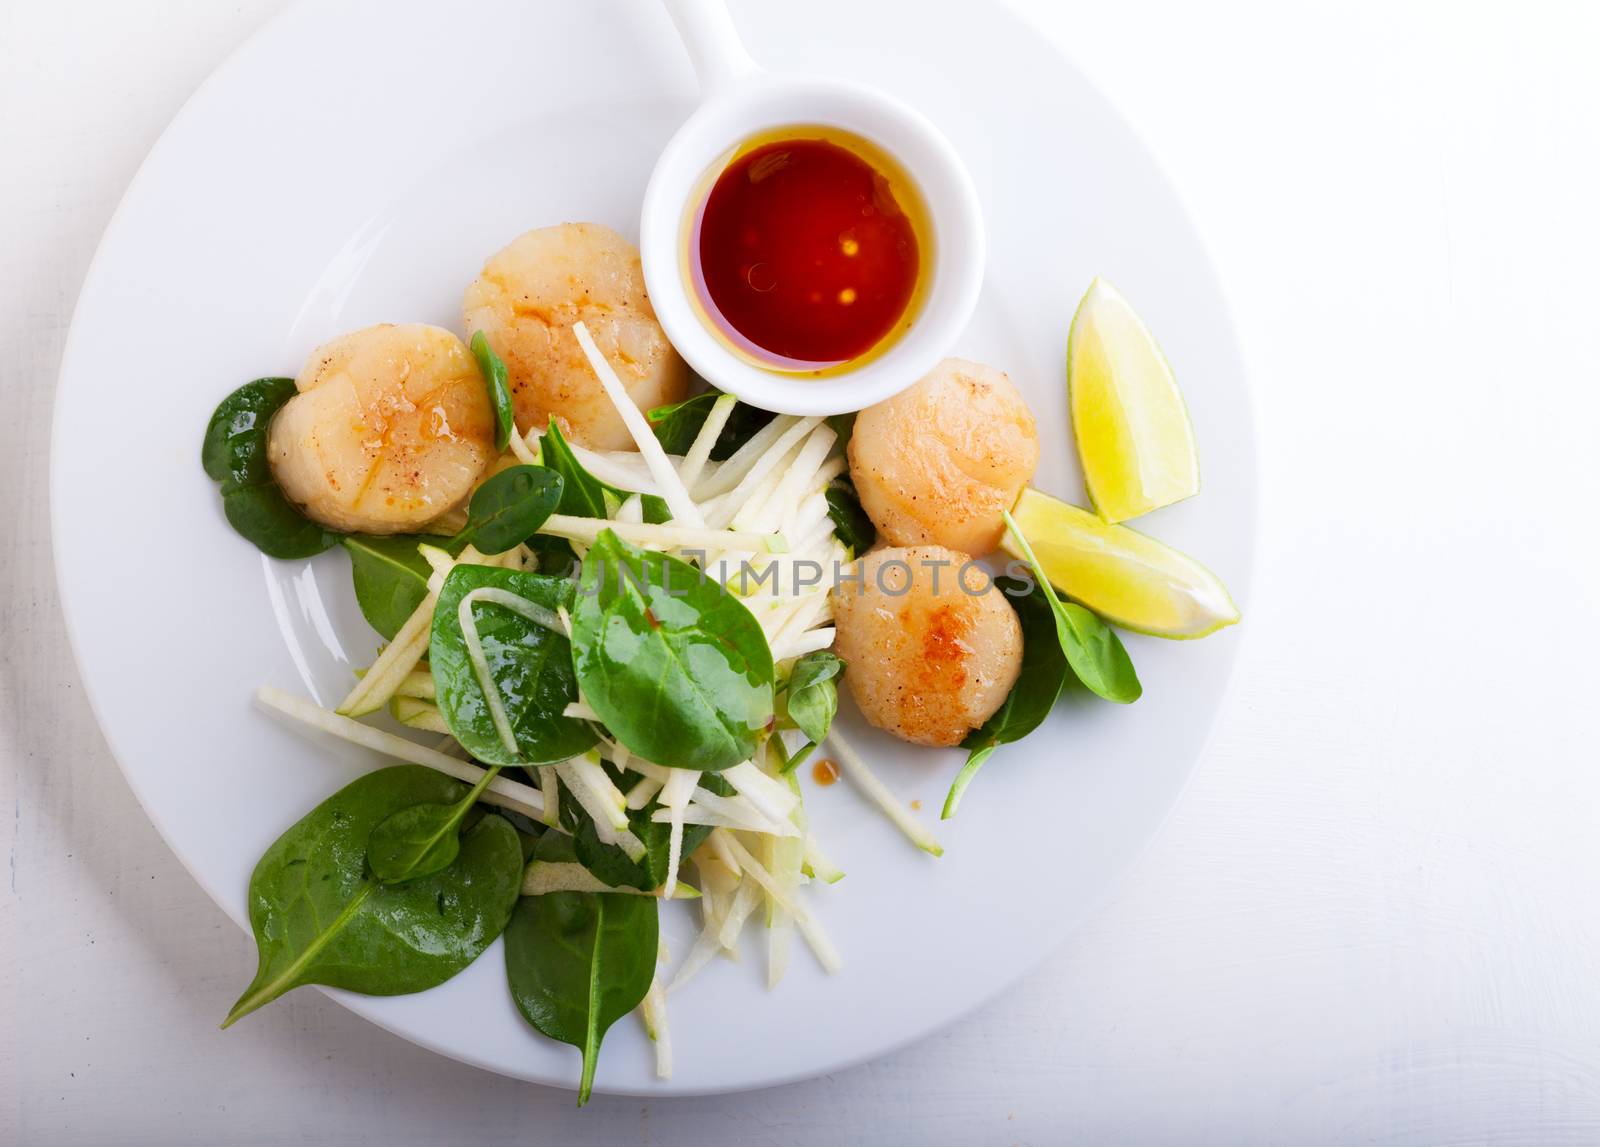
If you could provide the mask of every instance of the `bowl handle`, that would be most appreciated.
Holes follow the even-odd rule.
[[[703,96],[709,96],[738,80],[760,69],[745,49],[724,0],[662,0],[689,54],[700,83]]]

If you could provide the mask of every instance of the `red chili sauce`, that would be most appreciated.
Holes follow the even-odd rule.
[[[861,358],[895,333],[917,292],[922,260],[913,212],[919,207],[915,191],[891,170],[881,170],[857,151],[825,138],[788,138],[760,144],[737,156],[715,181],[705,204],[693,244],[707,309],[731,340],[758,359],[786,369],[821,370]]]

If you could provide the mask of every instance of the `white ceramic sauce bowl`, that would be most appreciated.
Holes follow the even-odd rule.
[[[722,0],[664,0],[700,78],[703,102],[662,151],[646,190],[641,221],[641,256],[648,294],[668,338],[694,370],[714,386],[758,407],[787,414],[828,415],[858,410],[896,394],[919,379],[947,354],[966,326],[979,295],[986,260],[981,206],[970,176],[948,140],[924,117],[899,101],[868,86],[824,78],[763,71],[746,52]],[[731,348],[726,335],[713,328],[695,294],[686,251],[691,224],[712,182],[744,141],[777,128],[810,125],[831,126],[867,139],[896,159],[923,196],[932,241],[922,298],[910,326],[886,348],[820,376],[761,366]]]

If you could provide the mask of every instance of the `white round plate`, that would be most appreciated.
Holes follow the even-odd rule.
[[[87,690],[114,754],[163,837],[221,907],[242,924],[254,861],[288,824],[378,759],[310,741],[252,707],[263,681],[334,702],[377,644],[357,613],[342,551],[297,564],[268,561],[230,531],[198,460],[202,430],[217,400],[248,378],[296,373],[311,348],[335,334],[384,320],[459,325],[461,294],[487,255],[524,230],[565,220],[599,220],[635,236],[642,192],[656,153],[695,100],[691,70],[663,10],[644,0],[575,3],[353,1],[297,5],[265,28],[207,81],[155,146],[108,229],[81,296],[63,367],[54,436],[53,523],[63,605]],[[597,1079],[602,1092],[681,1094],[754,1088],[839,1069],[900,1046],[960,1016],[1016,979],[1064,937],[1149,841],[1181,790],[1217,715],[1239,639],[1235,629],[1196,643],[1127,638],[1146,693],[1133,707],[1070,698],[1042,731],[995,755],[950,823],[935,821],[961,753],[915,749],[866,730],[857,739],[894,790],[920,803],[947,849],[941,860],[916,851],[844,782],[806,793],[814,828],[849,877],[809,896],[845,956],[844,970],[829,978],[801,951],[779,990],[765,990],[763,941],[753,928],[743,963],[718,962],[670,1000],[676,1075],[659,1083],[639,1023],[625,1018],[606,1038]],[[959,352],[1006,369],[1031,400],[1046,446],[1036,485],[1073,501],[1083,494],[1066,414],[1062,366],[1069,319],[1094,274],[1116,283],[1158,334],[1185,390],[1202,446],[1203,494],[1135,524],[1210,564],[1244,605],[1254,539],[1255,458],[1250,403],[1229,319],[1210,264],[1178,201],[1132,133],[1068,63],[1005,9],[964,0],[907,7],[836,0],[780,5],[738,0],[734,17],[758,60],[875,82],[929,115],[967,159],[985,203],[991,248],[986,290]],[[416,996],[380,999],[330,993],[357,1012],[423,1046],[508,1075],[573,1087],[579,1056],[526,1027],[508,999],[498,945],[446,986]],[[686,906],[663,910],[674,956],[685,953],[694,918]]]

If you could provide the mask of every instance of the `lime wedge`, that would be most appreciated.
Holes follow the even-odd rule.
[[[1099,516],[1029,488],[1024,491],[1012,513],[1018,527],[1028,540],[1044,573],[1053,585],[1111,623],[1130,630],[1161,637],[1183,639],[1203,637],[1240,620],[1239,612],[1219,578],[1193,559],[1127,527],[1105,522]],[[1011,556],[1026,558],[1009,530],[1001,545]]]
[[[1194,495],[1200,490],[1196,442],[1185,404],[1168,363],[1144,323],[1115,288],[1096,277],[1080,302],[1069,333],[1067,375],[1071,417],[1090,497],[1098,514],[1110,523],[1123,521]]]

